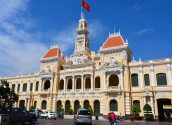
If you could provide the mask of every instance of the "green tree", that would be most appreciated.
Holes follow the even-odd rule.
[[[36,109],[36,106],[31,106],[30,109]]]
[[[139,114],[141,111],[139,107],[135,105],[133,105],[132,108],[133,115],[139,116]]]
[[[150,105],[149,104],[145,104],[144,107],[143,106],[145,120],[150,121],[152,121],[154,118],[152,113],[152,109]]]
[[[10,90],[9,83],[5,80],[1,80],[0,83],[0,108],[1,112],[4,112],[5,114],[6,109],[12,108],[13,104],[18,101],[18,96],[11,88]]]
[[[92,115],[93,113],[93,111],[91,105],[89,105],[89,110]]]

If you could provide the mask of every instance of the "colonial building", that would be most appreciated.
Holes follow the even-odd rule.
[[[50,110],[55,111],[62,105],[66,113],[69,106],[74,112],[79,106],[88,108],[90,105],[94,111],[100,112],[101,114],[106,115],[111,111],[118,113],[116,114],[128,115],[132,113],[131,109],[132,105],[136,105],[140,107],[141,111],[141,115],[143,115],[143,107],[147,102],[152,108],[153,115],[162,116],[164,109],[172,108],[172,60],[171,58],[143,61],[139,60],[140,61],[131,60],[131,56],[132,52],[129,47],[127,41],[125,41],[120,33],[116,33],[110,34],[106,41],[101,46],[97,53],[93,52],[89,49],[90,42],[86,19],[82,15],[78,25],[74,52],[69,58],[65,58],[60,48],[58,47],[51,47],[40,60],[40,71],[34,74],[11,77],[4,77],[0,79],[8,80],[12,89],[19,95],[19,100],[14,106],[24,106],[28,109],[33,105],[42,110]]]

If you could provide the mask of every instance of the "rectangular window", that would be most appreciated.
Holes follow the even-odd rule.
[[[15,91],[15,84],[12,84],[12,90]]]
[[[158,73],[160,74],[156,74],[157,80],[157,85],[161,85],[159,86],[163,85],[167,85],[166,74],[164,73]]]
[[[18,88],[17,90],[19,93],[20,89],[20,84],[18,84]]]
[[[31,83],[30,86],[30,91],[32,91],[33,87],[33,83]]]
[[[36,82],[36,91],[38,91],[39,83],[40,82]]]
[[[150,85],[149,74],[145,74],[144,77],[145,86],[149,86]]]
[[[24,83],[23,86],[23,90],[24,92],[27,91],[27,83]]]
[[[137,87],[138,85],[138,75],[136,74],[132,74],[131,77],[132,83],[132,87]]]

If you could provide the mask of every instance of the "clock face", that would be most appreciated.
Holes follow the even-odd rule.
[[[83,42],[81,41],[79,41],[79,46],[81,46]]]

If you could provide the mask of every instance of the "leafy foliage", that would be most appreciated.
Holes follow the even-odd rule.
[[[139,107],[135,105],[133,105],[132,108],[133,115],[135,115],[139,116],[139,114],[141,111]]]
[[[13,104],[18,101],[18,97],[17,93],[16,95],[14,91],[10,89],[9,84],[6,80],[1,80],[0,83],[0,108],[2,112],[5,112],[5,108],[6,109],[12,108]]]
[[[36,109],[36,106],[31,106],[30,109]]]
[[[154,117],[153,118],[152,110],[151,106],[149,104],[145,104],[143,110],[144,110],[144,114],[145,120],[149,121],[153,121]]]

